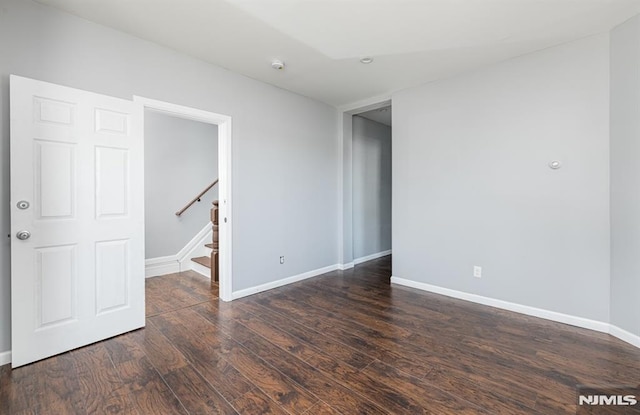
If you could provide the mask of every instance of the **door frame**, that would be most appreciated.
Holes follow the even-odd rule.
[[[338,137],[340,157],[341,162],[339,166],[339,180],[338,209],[340,213],[338,227],[338,244],[340,269],[344,270],[354,268],[353,229],[353,136],[352,117],[357,114],[371,110],[377,109],[392,105],[392,97],[388,95],[376,97],[345,106],[339,107],[339,116]]]
[[[133,96],[134,104],[142,106],[143,122],[144,126],[144,109],[170,116],[209,124],[216,125],[218,129],[218,169],[220,210],[219,215],[222,222],[219,227],[219,242],[221,248],[219,254],[219,297],[223,302],[232,301],[232,215],[232,118],[229,116],[138,96]]]

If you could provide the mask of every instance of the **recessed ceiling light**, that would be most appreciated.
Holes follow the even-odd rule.
[[[373,62],[373,58],[371,57],[364,57],[360,59],[360,62],[364,64],[369,64]]]
[[[283,70],[285,65],[281,60],[273,60],[271,64],[272,68],[278,70]]]

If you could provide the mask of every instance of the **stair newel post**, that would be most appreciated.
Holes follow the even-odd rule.
[[[217,200],[213,202],[213,207],[211,210],[211,221],[213,225],[212,247],[211,258],[211,283],[213,288],[215,282],[219,281],[219,262],[218,258],[219,242],[219,237],[218,228],[219,224],[218,219],[218,208],[219,204]]]

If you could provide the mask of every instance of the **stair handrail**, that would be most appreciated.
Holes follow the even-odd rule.
[[[175,214],[176,216],[180,216],[195,203],[200,201],[203,195],[206,193],[217,184],[219,180],[217,178],[215,181],[210,184],[202,191],[188,203],[181,209],[176,212]]]

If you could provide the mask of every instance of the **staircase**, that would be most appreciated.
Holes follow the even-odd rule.
[[[217,200],[213,202],[213,206],[210,212],[213,229],[212,243],[204,245],[212,250],[210,256],[205,256],[194,258],[191,260],[211,270],[211,282],[213,287],[215,282],[219,281],[219,264],[218,251],[219,247],[218,218],[218,210],[219,202]]]

